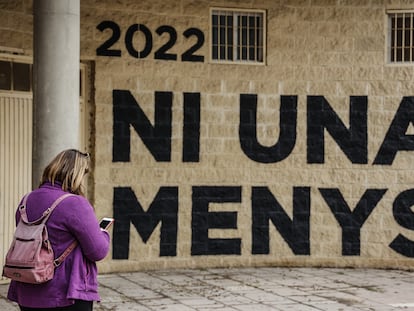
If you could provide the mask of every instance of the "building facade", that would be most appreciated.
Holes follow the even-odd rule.
[[[300,266],[373,267],[410,269],[414,267],[414,168],[414,1],[293,0],[211,1],[174,0],[168,1],[81,1],[80,33],[81,97],[83,147],[93,154],[94,170],[88,182],[88,196],[95,206],[98,217],[113,216],[111,254],[99,265],[103,272],[162,268],[227,266]],[[18,62],[18,57],[30,59],[33,54],[33,31],[32,2],[23,1],[0,1],[2,62]],[[2,90],[0,97],[20,92]]]

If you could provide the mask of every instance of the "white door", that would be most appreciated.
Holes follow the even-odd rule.
[[[32,108],[32,99],[31,95],[17,94],[4,94],[0,93],[0,223],[0,254],[2,254],[0,261],[1,268],[4,263],[4,258],[13,236],[15,225],[14,217],[18,202],[23,195],[32,189]]]

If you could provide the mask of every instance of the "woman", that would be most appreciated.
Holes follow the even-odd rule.
[[[31,284],[11,281],[7,298],[18,303],[21,311],[39,310],[84,311],[93,309],[93,301],[99,301],[96,261],[102,260],[108,254],[110,237],[107,231],[101,229],[92,206],[84,196],[82,184],[85,174],[89,171],[90,155],[74,149],[69,149],[58,154],[44,170],[39,188],[31,192],[26,204],[28,220],[32,221],[40,217],[45,210],[61,195],[67,193],[75,194],[64,199],[54,210],[47,223],[47,227],[51,244],[56,258],[63,253],[74,240],[78,240],[78,245],[55,270],[54,279],[42,284]],[[20,218],[20,213],[16,211],[16,224]]]

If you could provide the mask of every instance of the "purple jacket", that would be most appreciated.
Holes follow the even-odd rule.
[[[55,269],[55,274],[53,279],[46,283],[40,284],[29,284],[12,281],[8,292],[8,298],[23,306],[35,308],[50,308],[72,305],[75,299],[90,301],[99,301],[96,261],[102,260],[108,254],[110,237],[107,232],[101,230],[93,208],[86,198],[78,195],[65,198],[55,209],[49,218],[47,225],[50,240],[56,258],[61,255],[68,246],[76,239],[80,243],[69,255],[61,265]],[[37,220],[45,210],[59,197],[65,193],[59,185],[53,185],[46,183],[31,193],[27,201],[27,213],[29,221]],[[16,212],[16,223],[20,218],[20,213]]]

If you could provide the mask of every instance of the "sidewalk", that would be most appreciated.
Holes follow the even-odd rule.
[[[151,310],[184,311],[196,310],[201,311],[237,310],[241,311],[290,310],[306,311],[311,310],[373,310],[377,311],[394,310],[414,310],[414,272],[391,270],[363,269],[294,268],[272,268],[251,268],[179,270],[167,270],[101,275],[99,279],[102,302],[94,306],[94,311],[119,310],[132,310],[147,311]],[[19,309],[5,299],[7,285],[0,286],[0,311],[14,311]]]

